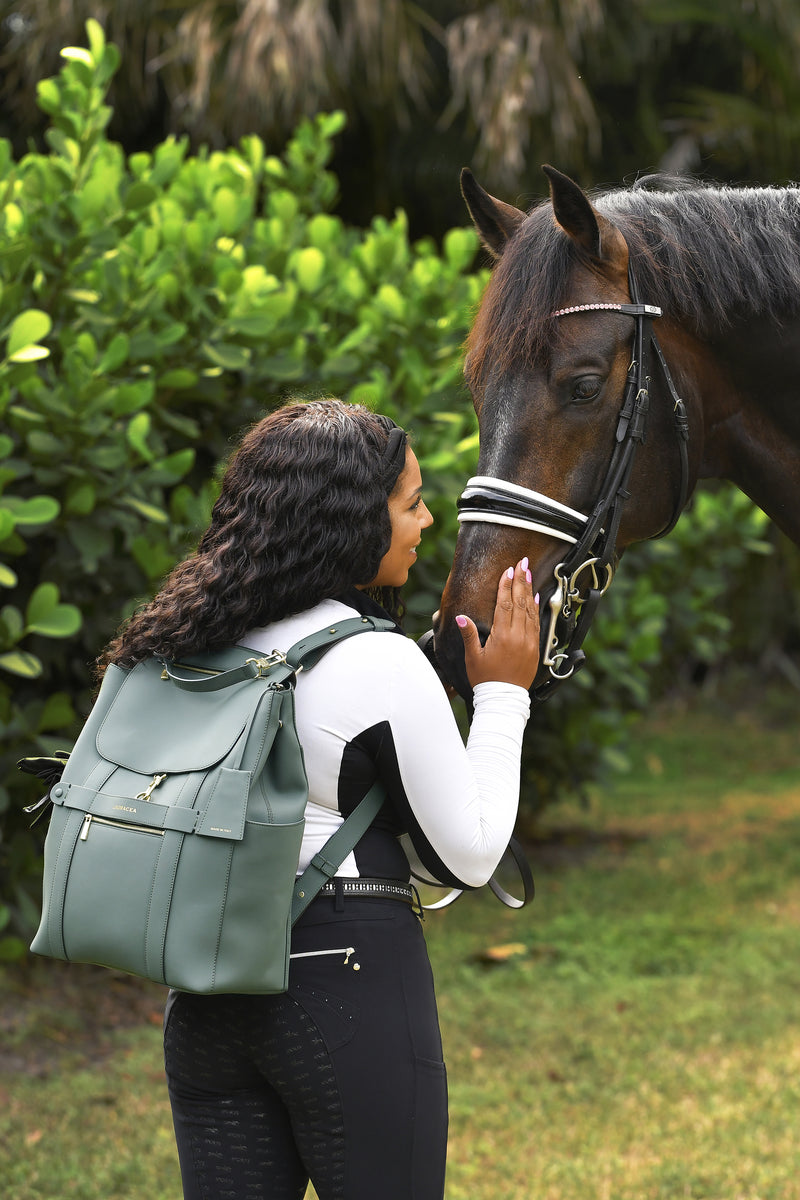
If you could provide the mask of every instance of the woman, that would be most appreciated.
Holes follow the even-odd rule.
[[[476,710],[467,748],[463,746],[444,690],[424,654],[401,631],[363,635],[338,644],[296,685],[297,722],[310,785],[300,871],[378,778],[388,793],[382,812],[322,895],[312,902],[293,930],[289,991],[277,996],[170,995],[165,1022],[165,1060],[186,1200],[302,1200],[310,1178],[321,1200],[442,1200],[447,1134],[446,1079],[430,968],[410,885],[409,851],[441,883],[472,887],[486,883],[510,838],[518,804],[520,748],[538,656],[538,610],[525,560],[502,576],[492,633],[483,648],[472,621],[459,616]],[[347,615],[381,612],[376,595],[393,609],[432,518],[424,503],[419,465],[402,429],[361,407],[330,400],[286,405],[249,431],[230,462],[211,521],[195,556],[178,566],[156,598],[139,612],[104,657],[128,667],[153,654],[179,656],[236,642],[262,651],[283,648]]]

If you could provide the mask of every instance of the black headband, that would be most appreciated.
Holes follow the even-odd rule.
[[[405,430],[395,424],[389,432],[386,445],[383,454],[383,460],[386,465],[386,475],[393,483],[402,472],[405,462],[407,435]]]

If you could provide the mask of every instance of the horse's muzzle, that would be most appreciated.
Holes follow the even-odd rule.
[[[443,625],[439,611],[433,616],[433,628],[420,638],[418,643],[434,667],[444,687],[454,688],[471,708],[472,689],[467,678],[464,659],[463,640],[454,620]]]

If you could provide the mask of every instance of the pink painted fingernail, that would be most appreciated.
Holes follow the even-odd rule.
[[[530,570],[526,569],[526,581],[529,583],[533,582],[532,581],[532,575]]]
[[[540,596],[538,592],[535,595],[534,600],[537,605],[540,603]]]
[[[514,567],[509,567],[506,573],[506,577],[510,580],[513,580],[514,574]]]
[[[528,569],[529,563],[527,556],[521,560],[520,566],[523,571],[525,571]]]
[[[465,628],[468,622],[466,617],[458,614],[455,618],[457,625],[461,628]]]

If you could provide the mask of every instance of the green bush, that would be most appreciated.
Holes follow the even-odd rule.
[[[461,392],[460,351],[483,281],[472,269],[478,241],[470,230],[453,229],[440,251],[428,240],[411,246],[403,213],[361,231],[349,229],[329,211],[336,199],[337,181],[325,168],[342,116],[334,113],[303,124],[281,158],[270,155],[256,136],[227,151],[189,154],[186,143],[168,139],[148,154],[125,155],[104,136],[110,113],[103,100],[119,54],[90,20],[87,48],[68,48],[60,75],[39,84],[40,103],[49,115],[48,150],[13,161],[8,144],[0,141],[0,578],[10,600],[0,612],[0,890],[15,926],[27,933],[36,918],[40,838],[31,836],[21,805],[37,796],[34,782],[14,771],[17,757],[69,745],[91,696],[91,663],[126,613],[153,589],[206,521],[213,493],[212,472],[242,428],[291,394],[338,394],[391,413],[414,428],[427,475],[429,504],[441,521],[431,540],[433,555],[409,608],[421,631],[428,626],[454,536],[452,501],[475,447],[474,418]]]
[[[784,559],[773,555],[774,537],[768,518],[731,484],[700,488],[670,537],[632,546],[620,561],[613,584],[603,598],[584,646],[587,656],[584,667],[535,712],[533,734],[527,739],[523,759],[527,815],[534,818],[541,809],[568,791],[583,795],[588,782],[608,781],[613,772],[628,768],[627,748],[635,721],[658,697],[689,686],[702,669],[725,660],[736,641],[736,651],[755,671],[765,632],[764,622],[750,623],[753,600]],[[785,609],[782,621],[774,611],[773,637],[787,630]]]

